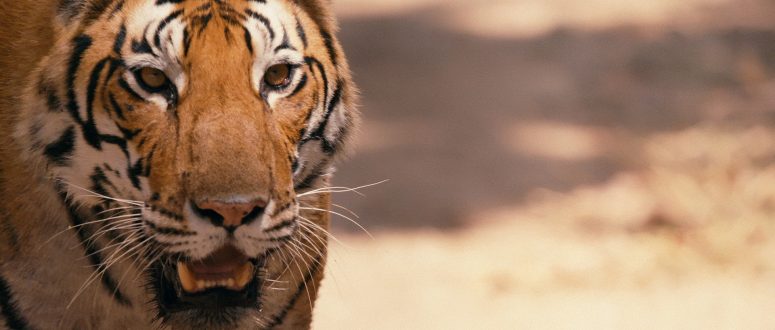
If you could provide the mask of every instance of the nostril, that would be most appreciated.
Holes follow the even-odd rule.
[[[249,213],[244,216],[243,217],[241,223],[244,225],[250,224],[262,214],[263,214],[265,207],[266,204],[264,204],[261,206],[256,205]]]
[[[199,208],[196,203],[192,203],[195,213],[200,216],[208,219],[217,226],[224,226],[224,217],[213,209]]]
[[[194,211],[200,216],[207,218],[215,225],[228,228],[232,228],[252,222],[262,214],[267,204],[262,198],[255,201],[247,203],[233,203],[214,201],[206,201],[192,204]]]

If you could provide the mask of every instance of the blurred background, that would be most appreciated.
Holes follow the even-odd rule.
[[[335,215],[329,263],[315,317],[315,329],[775,329],[775,18],[774,0],[334,0],[341,38],[362,93],[363,126],[355,154],[340,166],[334,185],[354,187],[390,180],[354,193],[335,193],[334,202],[352,211],[334,209],[363,225],[370,235],[348,220]]]

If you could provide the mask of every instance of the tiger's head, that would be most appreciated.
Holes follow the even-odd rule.
[[[257,318],[268,324],[282,309],[280,299],[268,298],[266,278],[289,267],[288,257],[310,267],[323,263],[325,244],[293,245],[292,241],[325,241],[320,231],[327,227],[328,197],[313,190],[325,186],[332,170],[331,162],[345,146],[358,116],[353,108],[354,89],[342,51],[333,33],[336,26],[321,0],[93,0],[81,1],[65,0],[59,8],[58,42],[43,62],[35,85],[37,100],[30,100],[38,109],[19,135],[28,138],[32,150],[44,156],[48,173],[58,181],[57,188],[78,215],[95,222],[96,230],[108,235],[93,240],[112,238],[127,243],[113,248],[135,259],[149,279],[149,288],[163,323],[185,325],[216,326],[241,323],[243,318]],[[285,263],[272,264],[272,256],[281,256]],[[109,263],[120,258],[102,255]]]

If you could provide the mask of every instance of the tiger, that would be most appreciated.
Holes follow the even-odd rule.
[[[328,0],[17,0],[0,2],[0,275],[0,329],[310,329],[314,308],[326,263],[335,165],[348,154],[359,122],[358,95],[338,34],[339,28]]]

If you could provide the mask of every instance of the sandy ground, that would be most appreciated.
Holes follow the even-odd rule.
[[[568,193],[538,192],[524,205],[475,215],[471,227],[453,231],[380,232],[373,238],[337,234],[341,243],[335,242],[314,327],[321,329],[656,329],[772,329],[775,325],[775,221],[775,165],[768,164],[775,156],[775,131],[761,128],[744,131],[726,131],[713,128],[698,128],[658,137],[641,146],[650,170],[621,174],[600,186],[580,188]]]
[[[374,237],[369,237],[343,219],[336,219],[331,257],[316,313],[315,329],[775,329],[775,122],[775,3],[761,0],[704,0],[631,2],[610,0],[448,0],[337,0],[344,45],[363,93],[364,127],[355,156],[341,166],[335,183],[353,187],[387,179],[391,181],[363,190],[367,197],[348,194],[335,195],[335,202],[351,209]]]

